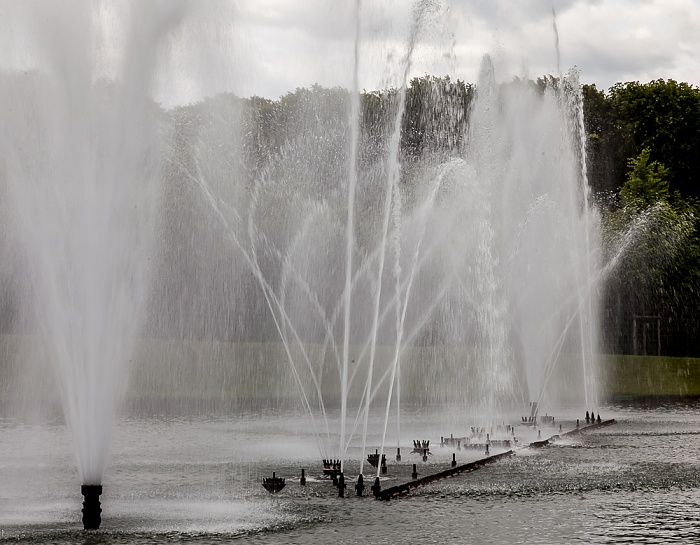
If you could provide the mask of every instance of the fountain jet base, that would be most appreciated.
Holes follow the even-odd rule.
[[[102,493],[102,485],[81,485],[81,492],[84,497],[83,507],[82,509],[84,530],[98,530],[101,523],[101,509],[99,497]]]

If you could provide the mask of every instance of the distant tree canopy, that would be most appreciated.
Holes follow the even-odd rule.
[[[420,78],[413,78],[407,91],[402,130],[402,149],[405,156],[418,158],[425,152],[436,152],[449,153],[460,149],[463,144],[470,104],[474,97],[475,87],[459,80],[452,82],[449,77],[440,78],[425,76]]]
[[[616,352],[630,351],[630,316],[641,313],[661,315],[668,333],[665,342],[669,355],[700,355],[700,295],[700,225],[700,88],[670,80],[657,80],[644,84],[638,82],[618,83],[606,92],[591,84],[582,87],[590,186],[602,212],[607,254],[614,255],[634,225],[646,222],[650,236],[623,257],[607,288],[604,313],[608,332],[607,347]],[[216,221],[184,222],[183,215],[196,215],[196,193],[187,180],[202,170],[219,168],[206,174],[221,185],[216,190],[236,192],[235,198],[249,198],[247,191],[262,174],[274,180],[285,177],[306,184],[302,193],[313,197],[342,182],[349,160],[349,141],[357,129],[357,162],[366,186],[358,206],[375,206],[378,199],[370,181],[385,174],[390,137],[395,131],[401,89],[388,89],[361,93],[358,99],[359,123],[351,127],[350,114],[353,97],[348,90],[314,85],[288,93],[275,101],[259,97],[241,98],[227,93],[163,113],[166,129],[166,209],[162,236],[173,240],[160,266],[179,273],[163,275],[169,280],[158,286],[167,301],[169,291],[191,298],[183,307],[214,303],[195,296],[206,289],[195,283],[219,282],[214,266],[207,280],[201,280],[205,252],[197,252],[225,233],[212,234]],[[464,151],[468,134],[469,112],[477,90],[473,84],[428,75],[412,79],[406,89],[399,135],[402,183],[410,187],[414,166],[439,162]],[[226,320],[212,320],[225,329],[211,334],[235,339],[256,338],[258,319],[246,319],[251,313],[225,308]],[[533,81],[516,79],[503,85],[525,85],[541,91],[559,86],[559,79],[548,76]],[[244,291],[253,280],[241,273],[227,289]],[[305,156],[322,157],[310,167],[297,159],[300,148]],[[217,267],[230,267],[230,257],[219,255]],[[241,189],[231,188],[232,175],[239,176]],[[192,313],[200,316],[216,314],[211,308]],[[24,77],[14,84],[38,85]],[[157,319],[170,320],[168,313],[159,313]],[[269,222],[284,222],[284,218],[270,217]],[[160,329],[172,332],[172,327],[164,323]],[[262,306],[252,314],[265,315]]]
[[[668,176],[668,169],[657,161],[650,161],[650,148],[644,148],[639,156],[628,159],[628,174],[627,179],[620,190],[620,201],[623,206],[631,206],[638,210],[654,204],[660,201],[668,201],[670,194]]]
[[[696,303],[700,293],[700,206],[700,163],[697,159],[700,149],[700,89],[674,80],[656,80],[645,84],[634,82],[616,84],[606,93],[592,85],[583,87],[591,185],[602,206],[609,252],[624,238],[634,240],[634,248],[625,252],[615,274],[608,284],[606,329],[608,348],[618,352],[632,352],[630,341],[633,315],[659,315],[663,321],[662,349],[664,353],[681,356],[700,353],[697,333],[700,329],[700,315]]]
[[[698,227],[700,186],[700,90],[684,83],[659,80],[644,84],[636,82],[616,84],[607,93],[590,84],[582,87],[590,185],[602,211],[607,254],[618,262],[608,281],[603,302],[605,350],[631,353],[632,317],[639,314],[661,315],[664,325],[663,352],[672,355],[700,355],[700,311],[697,304],[700,281],[700,239]],[[344,178],[349,159],[351,95],[346,89],[313,86],[288,93],[276,101],[257,97],[242,99],[226,94],[181,109],[171,114],[178,165],[207,169],[206,152],[230,155],[225,162],[245,177],[248,186],[264,172],[273,179],[286,178],[304,184],[304,195],[321,195]],[[413,165],[442,161],[464,151],[468,133],[469,111],[477,89],[473,84],[428,75],[412,79],[405,91],[404,111],[401,119],[400,148],[403,183],[407,192],[411,185]],[[362,180],[367,180],[358,206],[374,206],[380,198],[370,180],[383,175],[401,93],[399,88],[360,93],[357,158]],[[243,338],[255,338],[260,330],[255,325],[265,313],[264,307],[242,313],[249,318],[215,335]],[[549,76],[533,81],[516,79],[503,85],[527,85],[541,92],[559,86],[559,79]],[[202,233],[170,233],[176,239],[200,237],[202,246],[211,235],[206,232],[211,226],[202,225]],[[327,158],[309,164],[296,163],[300,148],[304,155]],[[235,127],[225,142],[238,139],[239,146],[218,145],[230,126]],[[227,172],[208,173],[226,184]],[[198,146],[195,141],[205,138],[217,145]],[[197,260],[192,260],[190,274],[197,276]],[[632,238],[634,248],[620,251]],[[283,217],[270,217],[269,222],[285,222]],[[241,274],[239,283],[255,282]],[[182,269],[182,255],[172,255]],[[192,307],[201,303],[193,296]],[[199,314],[212,314],[204,308]]]
[[[590,147],[594,162],[598,168],[593,183],[597,190],[619,190],[625,179],[625,166],[628,159],[638,156],[644,149],[649,149],[649,159],[665,166],[671,191],[678,190],[683,197],[700,198],[700,162],[697,157],[700,146],[700,89],[684,83],[659,79],[646,84],[635,82],[615,84],[607,93],[597,90],[595,86],[584,86],[585,114]]]

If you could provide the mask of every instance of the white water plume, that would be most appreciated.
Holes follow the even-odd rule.
[[[26,4],[36,26],[30,28],[36,71],[8,75],[4,82],[1,141],[3,177],[7,185],[17,237],[23,245],[28,299],[21,303],[34,309],[36,343],[44,346],[62,394],[64,412],[73,440],[81,483],[100,484],[105,465],[114,412],[132,353],[133,343],[140,326],[147,290],[160,182],[160,123],[158,109],[151,100],[152,79],[161,45],[182,10],[177,2],[166,6],[133,5],[122,67],[111,82],[98,79],[101,65],[95,41],[100,31],[96,3],[75,1],[58,4]]]

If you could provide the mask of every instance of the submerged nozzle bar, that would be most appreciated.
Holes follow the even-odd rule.
[[[81,485],[81,492],[84,497],[82,512],[83,516],[83,524],[85,530],[98,530],[101,523],[101,509],[99,497],[102,493],[102,485]]]

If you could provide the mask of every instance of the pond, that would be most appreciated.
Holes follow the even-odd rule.
[[[80,489],[67,430],[62,422],[30,424],[5,420],[0,423],[0,529],[3,541],[29,543],[161,543],[175,541],[206,544],[237,540],[255,544],[304,543],[445,543],[452,540],[467,543],[685,543],[700,540],[700,402],[652,407],[604,406],[603,418],[615,418],[617,424],[580,434],[539,449],[516,448],[515,455],[476,471],[440,481],[388,502],[355,496],[353,488],[359,469],[360,448],[350,449],[347,465],[348,491],[344,499],[323,475],[319,449],[303,415],[275,412],[206,417],[149,417],[120,419],[115,429],[102,499],[102,527],[97,533],[80,530]],[[395,442],[387,448],[388,472],[381,477],[383,488],[408,481],[415,462],[420,477],[449,468],[454,453],[459,464],[484,457],[483,451],[439,447],[441,435],[450,435],[449,416],[414,409],[405,411],[402,462],[395,462]],[[268,494],[260,483],[273,472],[287,479],[287,486],[277,495]],[[575,426],[576,413],[558,416],[555,427],[541,429],[544,438]],[[427,462],[411,452],[411,439],[431,439],[431,453]],[[521,445],[531,439],[534,431],[516,426]],[[364,462],[365,484],[371,485],[373,468]],[[380,435],[368,435],[368,447],[378,446]],[[309,478],[305,487],[298,484],[302,467]]]

